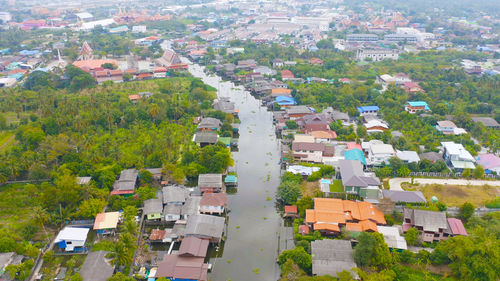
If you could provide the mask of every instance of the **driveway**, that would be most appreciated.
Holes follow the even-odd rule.
[[[500,181],[496,180],[495,181],[483,180],[477,180],[455,179],[445,179],[423,178],[414,178],[414,182],[423,185],[429,184],[452,185],[475,186],[481,186],[485,185],[494,186],[500,187]],[[401,184],[405,182],[411,182],[411,178],[393,178],[389,180],[390,190],[402,191]]]

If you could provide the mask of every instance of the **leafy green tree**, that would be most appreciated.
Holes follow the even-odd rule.
[[[448,263],[453,272],[461,280],[498,280],[500,277],[500,244],[495,236],[481,228],[477,228],[470,236],[458,236],[439,242],[431,256],[431,260],[436,264]]]
[[[306,276],[306,275],[305,271],[300,268],[292,259],[288,259],[281,267],[281,273],[282,279],[281,277],[280,281],[290,281],[299,280],[300,277]]]
[[[282,200],[285,204],[292,204],[296,202],[298,198],[302,195],[301,188],[299,184],[295,182],[289,181],[285,181],[287,182],[283,182],[278,186],[277,191],[277,197]]]
[[[312,198],[308,196],[304,196],[306,197],[303,197],[296,202],[297,208],[301,217],[304,217],[307,209],[312,209],[313,207],[314,202],[313,198]]]
[[[472,175],[473,175],[474,178],[479,179],[484,177],[485,172],[484,168],[480,165],[478,164],[474,170]]]
[[[107,203],[104,199],[96,198],[92,198],[82,202],[79,207],[79,209],[76,213],[77,216],[83,218],[95,218],[96,215],[104,211],[104,207],[108,204]]]
[[[139,172],[139,176],[141,183],[145,184],[152,183],[153,181],[153,177],[152,173],[147,170],[142,170]]]
[[[299,127],[297,123],[293,120],[289,120],[285,122],[287,129],[294,130],[298,129]]]
[[[312,257],[306,252],[304,248],[300,247],[296,247],[295,249],[289,250],[285,250],[279,257],[279,262],[282,266],[290,259],[296,264],[303,270],[308,273],[310,273],[312,269]]]
[[[117,272],[112,276],[107,279],[107,281],[134,281],[135,279],[131,277],[129,277],[120,272]]]
[[[458,217],[464,221],[465,222],[467,222],[473,215],[475,210],[475,206],[472,204],[467,202],[460,206],[459,211]]]
[[[408,177],[411,171],[410,170],[406,165],[404,165],[400,167],[397,171],[398,176],[401,177]]]
[[[439,211],[443,212],[447,210],[447,207],[445,203],[444,205],[444,203],[440,201],[436,203],[436,207],[437,207]]]
[[[467,178],[471,176],[471,169],[467,168],[468,169],[464,169],[464,171],[462,173],[462,177]]]
[[[418,244],[419,242],[420,233],[419,232],[416,228],[412,227],[413,228],[409,228],[404,235],[405,239],[408,244],[409,245],[413,246]]]
[[[358,238],[358,244],[354,249],[354,259],[357,264],[364,267],[369,266],[374,266],[380,269],[387,268],[392,264],[392,257],[388,247],[384,240],[384,237],[379,233],[372,233],[362,232]]]
[[[101,66],[105,69],[108,69],[112,70],[117,68],[118,67],[111,63],[105,63]]]
[[[69,279],[69,281],[83,281],[83,279],[80,274],[81,273],[76,272],[78,273],[73,274]]]

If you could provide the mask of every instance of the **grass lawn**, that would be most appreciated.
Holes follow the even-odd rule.
[[[484,206],[486,202],[488,202],[500,194],[500,190],[498,187],[486,186],[453,186],[433,184],[431,185],[421,185],[414,187],[418,190],[422,191],[427,200],[431,201],[432,196],[436,196],[442,202],[449,206],[459,206],[466,202],[472,203],[476,206]]]
[[[310,182],[306,181],[303,181],[302,184],[302,195],[305,196],[314,197],[317,192],[320,192],[319,183],[319,181]]]
[[[344,188],[341,180],[339,180],[337,179],[332,182],[334,183],[330,185],[330,192],[344,192]]]

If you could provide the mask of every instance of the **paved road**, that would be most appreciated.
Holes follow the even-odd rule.
[[[485,185],[496,186],[500,187],[500,181],[496,180],[495,181],[479,180],[452,179],[445,179],[423,178],[414,178],[414,183],[423,184],[423,185],[428,184],[454,185],[475,186],[481,186]],[[389,180],[390,190],[402,191],[401,184],[405,182],[411,182],[411,178],[393,178]]]

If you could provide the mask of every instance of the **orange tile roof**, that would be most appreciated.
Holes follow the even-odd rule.
[[[314,230],[326,230],[340,232],[340,229],[338,225],[336,225],[328,223],[315,223],[313,226]]]
[[[85,60],[77,61],[73,62],[73,65],[80,68],[86,68],[93,69],[101,67],[102,65],[106,63],[110,63],[114,65],[117,65],[117,61],[116,60],[106,59],[97,59],[95,60]]]
[[[140,96],[137,94],[133,94],[135,95],[129,95],[129,100],[133,101],[136,100],[140,99]]]
[[[298,206],[285,206],[284,209],[285,213],[296,213],[298,212],[297,207]]]
[[[359,223],[362,227],[363,231],[370,231],[378,232],[377,224],[372,221],[368,220],[364,220],[359,222]]]
[[[344,223],[352,217],[346,215],[342,212],[328,211],[320,210],[306,210],[306,223],[327,222]]]
[[[309,133],[316,138],[337,138],[337,134],[333,131],[313,131]]]
[[[14,69],[10,71],[9,70],[8,74],[12,74],[23,73],[27,73],[28,71],[24,69]]]
[[[167,72],[167,68],[163,67],[156,67],[154,70],[154,72],[158,73],[159,72]]]
[[[358,223],[346,223],[346,230],[355,232],[359,232],[363,231],[362,225]]]
[[[386,221],[383,212],[372,204],[368,202],[364,201],[365,202],[359,202],[358,205],[360,213],[361,220],[365,220],[370,219],[380,224],[386,224]]]
[[[291,94],[292,90],[291,89],[281,88],[273,88],[272,90],[272,94]]]
[[[314,209],[310,209],[306,210],[306,223],[328,223],[343,224],[347,221],[366,221],[370,220],[375,222],[378,224],[386,224],[386,221],[383,212],[377,208],[372,204],[368,202],[359,202],[330,198],[314,198]],[[362,225],[370,230],[376,229],[376,223],[371,224],[365,223]]]

